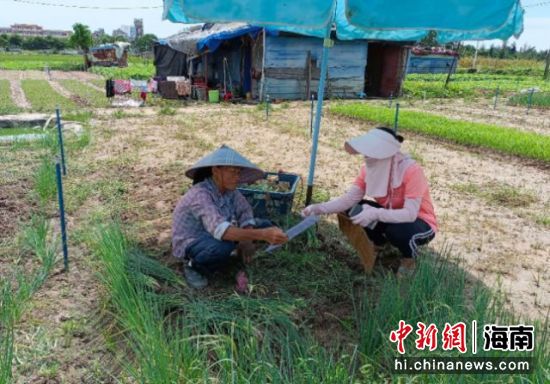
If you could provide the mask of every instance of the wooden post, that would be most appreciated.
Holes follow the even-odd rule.
[[[208,101],[208,53],[207,51],[204,55],[204,66],[205,84],[205,101]]]
[[[311,51],[307,51],[306,64],[306,87],[305,98],[303,99],[307,100],[310,98],[311,90],[311,78],[312,74],[311,61]]]
[[[453,60],[449,69],[448,75],[445,82],[445,88],[447,88],[449,81],[450,83],[451,75],[452,73],[457,61],[457,57],[455,55],[453,59]]]
[[[476,69],[477,59],[478,55],[479,41],[478,42],[477,40],[476,45],[474,56],[472,63],[472,68],[475,69]]]
[[[262,70],[261,74],[260,93],[259,98],[260,102],[264,101],[264,92],[266,92],[265,87],[265,69],[266,47],[266,36],[265,27],[262,32],[262,45],[263,43],[262,52]]]

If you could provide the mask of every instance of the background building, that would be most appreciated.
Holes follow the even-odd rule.
[[[5,27],[0,27],[0,34],[14,34],[22,36],[39,36],[46,37],[44,36],[63,37],[69,37],[72,33],[72,31],[64,30],[50,30],[44,29],[40,26],[35,24],[12,24],[9,28]]]
[[[137,39],[143,36],[144,35],[143,20],[144,19],[134,19],[135,37]]]

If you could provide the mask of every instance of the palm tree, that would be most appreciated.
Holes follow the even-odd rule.
[[[84,65],[86,71],[89,67],[88,53],[91,45],[92,45],[92,35],[89,27],[80,23],[75,23],[73,26],[73,33],[70,37],[70,42],[73,46],[78,48],[82,50],[84,54]]]

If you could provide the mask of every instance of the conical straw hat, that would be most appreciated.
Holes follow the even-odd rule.
[[[242,167],[239,183],[251,183],[259,179],[264,177],[264,172],[254,164],[236,151],[224,144],[218,149],[202,158],[184,173],[186,176],[192,179],[198,170],[215,166],[225,166]]]

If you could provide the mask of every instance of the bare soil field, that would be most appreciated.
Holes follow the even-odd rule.
[[[550,234],[546,221],[550,210],[550,174],[547,169],[526,165],[524,161],[494,154],[485,154],[418,136],[406,135],[405,149],[422,164],[430,181],[441,229],[432,247],[452,246],[453,252],[464,257],[474,275],[491,285],[500,281],[511,302],[519,312],[534,317],[544,317],[550,307]],[[115,133],[96,155],[100,159],[106,159],[129,150],[138,142],[140,149],[132,164],[132,178],[139,182],[135,185],[136,201],[152,208],[150,223],[156,228],[150,235],[161,234],[162,239],[169,235],[171,210],[176,202],[173,193],[166,193],[166,187],[175,190],[186,182],[182,172],[205,153],[224,143],[237,149],[268,170],[282,169],[300,174],[306,179],[309,160],[309,108],[301,103],[274,105],[274,111],[266,122],[263,112],[252,106],[220,106],[200,105],[180,109],[174,117],[148,116],[147,112],[133,119],[115,121],[113,127]],[[347,155],[341,148],[345,139],[368,130],[370,125],[325,115],[322,124],[315,185],[335,196],[344,192],[357,175],[361,159]],[[192,146],[179,144],[182,139],[196,144]],[[160,170],[171,169],[165,180]]]

